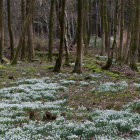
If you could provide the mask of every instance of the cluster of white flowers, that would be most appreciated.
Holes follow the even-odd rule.
[[[123,82],[116,82],[118,83],[111,82],[101,83],[99,87],[95,88],[92,89],[92,92],[102,93],[107,92],[114,92],[112,93],[120,92],[124,90],[128,87],[128,83],[127,85],[126,81],[121,81]]]
[[[134,135],[134,139],[140,139],[140,115],[135,113],[127,112],[129,111],[99,110],[97,109],[89,112],[85,106],[81,106],[76,110],[70,107],[64,106],[67,100],[65,98],[64,100],[59,98],[59,90],[65,90],[63,91],[69,90],[63,85],[71,84],[69,85],[75,84],[75,81],[69,80],[71,81],[65,80],[59,81],[63,77],[67,78],[71,75],[65,74],[60,74],[51,78],[47,77],[40,79],[20,79],[15,83],[11,83],[17,86],[1,89],[0,92],[0,140],[28,140],[33,139],[42,140],[47,139],[45,140],[69,139],[67,140],[88,139],[94,137],[98,139],[105,139],[107,140],[112,139],[116,139],[123,140],[123,136],[118,136],[117,133],[118,131],[125,132],[130,132]],[[124,81],[117,83],[102,83],[95,91],[102,92],[114,91],[113,92],[121,91],[128,87],[128,84]],[[39,111],[40,115],[42,118],[46,110],[57,115],[56,120],[48,122],[42,121],[30,120],[29,117],[28,111],[34,111],[32,110]],[[85,120],[84,122],[79,122],[68,120],[61,116],[63,111],[67,115],[76,117],[82,117],[86,115],[89,117],[89,120]],[[88,86],[89,84],[88,82],[80,81],[79,84],[84,86]],[[100,75],[91,75],[95,80],[95,78],[99,79]],[[90,81],[90,84],[96,84],[96,81]],[[73,76],[77,76],[75,73]],[[52,82],[54,79],[55,83]]]
[[[76,82],[72,80],[60,80],[60,83],[65,86],[70,85],[74,85]]]
[[[80,86],[87,87],[89,86],[89,83],[84,81],[80,81],[79,84]]]
[[[106,60],[107,58],[107,56],[105,56],[95,55],[96,57],[102,60]]]
[[[140,84],[136,83],[133,84],[134,88],[135,88],[140,91]]]

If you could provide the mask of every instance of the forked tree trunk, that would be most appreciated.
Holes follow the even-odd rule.
[[[13,60],[12,60],[11,64],[17,64],[17,61],[19,53],[21,49],[23,40],[27,30],[29,23],[32,18],[32,12],[34,8],[34,5],[36,0],[32,0],[32,3],[31,1],[30,6],[27,18],[26,19],[23,27],[21,33],[19,41],[17,48],[16,53]]]
[[[114,50],[116,46],[116,41],[117,37],[116,39],[117,35],[117,25],[118,21],[117,18],[119,5],[118,4],[118,0],[116,0],[116,5],[114,19],[114,35],[113,39],[114,37],[112,47],[110,49],[110,55],[108,56],[108,60],[106,64],[103,68],[105,70],[107,70],[111,67],[113,59],[114,54]]]
[[[54,72],[60,72],[62,65],[63,51],[64,46],[64,42],[65,28],[65,12],[66,0],[62,0],[62,4],[61,2],[62,6],[61,8],[60,23],[60,41],[59,52],[58,57],[56,61],[55,67],[54,68]]]

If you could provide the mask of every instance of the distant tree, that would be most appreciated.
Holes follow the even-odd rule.
[[[83,26],[83,0],[78,0],[78,14],[77,25],[78,23],[77,32],[77,44],[76,59],[75,66],[73,72],[78,73],[82,73],[82,38],[83,30],[82,32]]]
[[[3,0],[0,0],[0,62],[2,62],[3,56],[4,42],[4,21],[3,12],[4,14],[3,7]]]

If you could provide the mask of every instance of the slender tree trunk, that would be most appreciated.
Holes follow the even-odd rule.
[[[87,44],[89,47],[91,34],[92,28],[92,3],[93,1],[92,0],[88,0],[89,2],[89,22],[88,20],[89,24],[88,35]]]
[[[105,37],[105,47],[107,54],[109,50],[109,47],[108,44],[109,46],[108,41],[109,37],[108,28],[108,24],[107,11],[107,1],[102,2],[104,3],[104,23]]]
[[[17,48],[16,53],[13,60],[12,60],[11,64],[17,64],[17,61],[19,53],[21,49],[23,40],[27,30],[29,24],[31,19],[32,19],[32,12],[34,8],[35,2],[37,0],[32,0],[32,3],[31,1],[30,6],[27,18],[26,19],[23,27],[22,30],[21,34]]]
[[[105,54],[105,36],[104,23],[104,0],[100,0],[101,10],[101,30],[102,34],[101,45],[101,54],[99,55],[104,56]]]
[[[88,0],[84,0],[83,3],[83,39],[85,47],[84,55],[85,53],[85,56],[88,52],[88,43],[87,40],[88,42],[87,38],[88,40],[87,36],[88,38],[87,33],[87,28],[86,27],[87,21],[88,7]]]
[[[69,24],[68,19],[66,11],[65,12],[66,22],[65,26],[66,24],[65,28],[66,27],[64,39],[65,50],[66,54],[65,61],[65,65],[69,66],[70,65],[69,62],[69,53],[68,42],[68,38],[69,34],[68,36],[69,32],[68,34],[69,29],[68,25],[69,27]]]
[[[120,24],[120,41],[119,52],[119,56],[120,64],[122,63],[123,57],[122,59],[123,45],[123,39],[124,25],[124,9],[125,1],[123,0],[121,0],[121,11]]]
[[[98,33],[98,29],[99,25],[98,27],[99,23],[99,6],[97,0],[96,3],[96,31],[94,43],[94,48],[98,47],[97,46]]]
[[[59,52],[58,57],[56,61],[55,67],[54,68],[54,72],[60,72],[62,65],[63,51],[64,46],[64,42],[65,28],[65,12],[66,0],[62,0],[62,5],[60,19],[60,41]]]
[[[27,32],[28,36],[27,49],[28,47],[28,57],[29,61],[33,59],[35,56],[34,48],[33,39],[33,20],[32,22],[33,16],[33,9],[31,12],[32,16],[31,14],[31,19],[30,19]],[[27,5],[27,15],[29,11],[30,6],[29,8],[30,3],[32,3],[32,0],[26,0],[26,5],[27,3],[26,7]]]
[[[2,62],[3,56],[4,42],[4,23],[3,10],[3,0],[0,0],[0,62]]]
[[[136,0],[136,10],[135,14],[134,27],[132,34],[130,50],[130,66],[132,70],[137,71],[138,71],[137,64],[136,65],[137,61],[137,54],[138,44],[140,25],[139,21],[140,15],[140,1],[138,0]]]
[[[13,32],[11,24],[11,10],[10,6],[11,8],[11,3],[10,2],[12,1],[8,0],[7,1],[7,8],[8,22],[8,27],[10,40],[10,44],[11,54],[11,61],[14,57],[14,39]]]
[[[21,9],[22,23],[22,28],[23,28],[26,17],[26,4],[25,0],[21,0]],[[21,51],[21,60],[23,61],[25,59],[26,55],[26,44],[25,37],[24,35],[23,39]]]
[[[51,6],[50,11],[49,24],[49,44],[48,57],[49,60],[52,61],[53,51],[53,34],[54,30],[53,32],[54,22],[54,10],[55,4],[55,0],[51,0]]]
[[[82,0],[78,0],[78,18],[77,25],[78,23],[77,32],[77,50],[76,59],[75,66],[73,72],[78,73],[82,73],[82,36],[83,30],[82,32],[83,26],[83,1]]]

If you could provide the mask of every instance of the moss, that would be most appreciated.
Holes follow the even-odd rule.
[[[0,69],[5,69],[6,67],[2,65],[0,65]]]
[[[54,65],[43,65],[41,66],[42,68],[47,70],[48,69],[53,69],[54,67]]]
[[[39,59],[32,59],[31,62],[39,62],[41,60]]]

